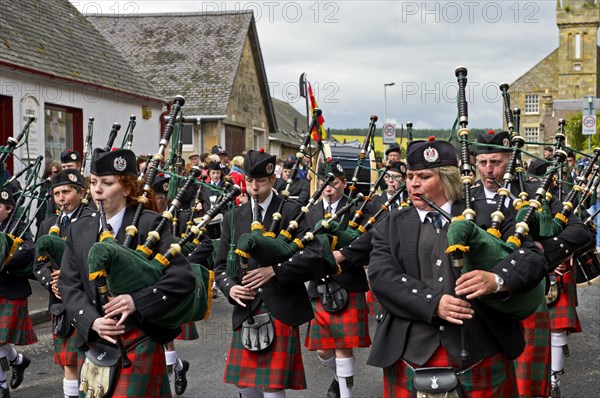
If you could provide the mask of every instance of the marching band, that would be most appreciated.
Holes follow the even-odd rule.
[[[276,157],[257,147],[233,158],[220,146],[215,146],[204,167],[195,153],[191,167],[183,167],[181,133],[166,153],[184,98],[176,97],[156,154],[138,159],[132,150],[134,115],[119,149],[113,147],[120,125],[114,124],[107,145],[92,149],[93,117],[90,121],[84,154],[67,148],[41,184],[28,177],[22,189],[16,179],[2,182],[0,205],[0,397],[7,397],[26,380],[25,372],[36,364],[13,347],[37,342],[28,313],[27,298],[32,293],[27,277],[35,278],[49,293],[55,363],[64,369],[64,397],[172,397],[169,378],[174,380],[176,396],[186,393],[191,365],[176,352],[176,339],[197,340],[196,322],[207,318],[218,289],[232,306],[232,333],[223,378],[242,398],[282,398],[288,389],[306,389],[300,326],[308,323],[304,344],[332,374],[331,385],[321,387],[326,397],[352,397],[361,367],[368,364],[382,369],[382,390],[372,394],[387,397],[559,397],[569,334],[582,331],[576,311],[576,287],[596,282],[600,273],[595,247],[595,227],[586,209],[599,184],[598,148],[584,170],[575,167],[573,152],[566,145],[562,120],[552,157],[536,162],[529,175],[523,163],[524,144],[509,103],[508,85],[501,85],[508,130],[470,137],[465,96],[467,68],[458,68],[458,144],[440,139],[413,140],[411,133],[405,151],[397,143],[388,148],[385,168],[372,170],[368,155],[377,116],[371,116],[369,129],[353,170],[345,169],[339,159],[317,157],[323,143],[307,133],[294,159],[284,162],[280,179],[276,174]],[[358,176],[361,168],[380,173],[368,193],[358,192]],[[1,167],[23,138],[23,132],[2,147]],[[367,364],[358,363],[353,353],[360,348],[370,349]],[[304,166],[315,187],[297,173]],[[38,219],[35,240],[28,228]],[[369,334],[369,320],[377,322],[374,335]],[[34,165],[27,176],[36,175],[41,165]],[[309,131],[319,122],[315,111]]]

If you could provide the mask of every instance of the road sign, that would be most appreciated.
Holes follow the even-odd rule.
[[[391,144],[395,143],[396,135],[396,130],[395,125],[391,124],[392,123],[388,123],[383,126],[383,143],[386,144]]]
[[[594,101],[596,99],[590,96],[583,99],[582,120],[582,135],[596,135],[596,113]]]

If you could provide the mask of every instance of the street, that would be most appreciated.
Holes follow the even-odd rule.
[[[211,317],[207,322],[197,322],[200,339],[193,341],[176,341],[176,347],[180,356],[189,361],[191,366],[188,375],[189,386],[183,397],[238,397],[235,387],[222,383],[226,355],[230,338],[230,323],[231,307],[221,294],[214,302]],[[589,397],[600,397],[600,296],[600,284],[579,289],[579,314],[583,328],[583,333],[572,335],[569,341],[571,356],[567,359],[562,387],[562,398]],[[11,392],[11,397],[42,397],[47,398],[62,397],[62,371],[53,361],[49,323],[45,322],[35,327],[40,341],[36,344],[22,349],[32,360],[31,366],[27,369],[25,380],[21,387]],[[382,393],[382,370],[365,365],[369,349],[361,349],[356,352],[357,360],[357,373],[355,378],[354,397],[380,397]],[[315,353],[304,352],[304,363],[306,370],[308,389],[303,391],[288,391],[287,397],[324,397],[332,378],[331,373],[320,365]],[[370,317],[371,334],[375,328],[374,318]],[[301,330],[305,336],[306,325]]]

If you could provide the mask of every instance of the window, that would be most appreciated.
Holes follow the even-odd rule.
[[[188,152],[194,151],[194,138],[193,140],[194,133],[194,129],[192,124],[184,124],[183,126],[182,133],[183,151]]]
[[[532,94],[530,95],[526,95],[525,98],[525,112],[526,114],[539,113],[539,96],[536,94]]]
[[[256,149],[265,147],[265,134],[264,130],[253,129],[253,147]]]
[[[574,63],[573,66],[573,71],[581,71],[582,68],[581,63]]]
[[[44,123],[45,151],[45,158],[47,161],[54,160],[60,160],[60,153],[66,149],[73,149],[81,152],[82,148],[83,132],[82,109],[77,109],[46,104],[44,114],[45,114]]]
[[[580,34],[576,34],[574,37],[574,58],[577,59],[581,59],[581,36]]]
[[[539,128],[537,127],[526,127],[525,130],[525,135],[524,137],[526,142],[539,142]]]

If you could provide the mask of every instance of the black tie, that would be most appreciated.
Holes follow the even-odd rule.
[[[437,231],[439,231],[442,227],[442,222],[441,215],[437,212],[428,212],[427,217],[430,222],[436,230]]]
[[[66,230],[70,224],[70,218],[67,216],[63,216],[61,220],[60,228],[62,233],[64,234],[66,231]]]
[[[254,204],[254,209],[253,211],[254,221],[262,222],[262,208],[259,204],[255,199]]]
[[[332,215],[332,209],[331,202],[328,202],[327,208],[326,210],[326,214]]]
[[[390,211],[396,209],[398,206],[397,202],[395,201],[391,203],[389,207],[390,209]]]

